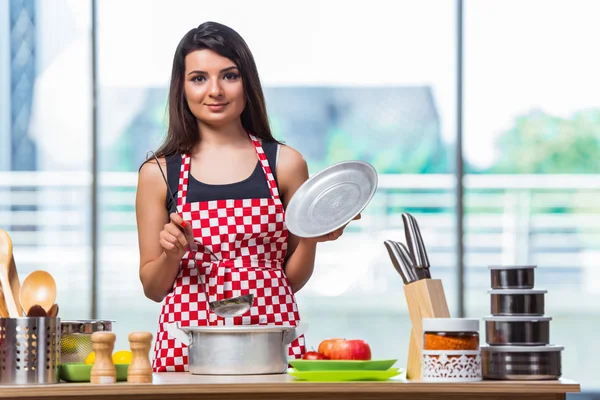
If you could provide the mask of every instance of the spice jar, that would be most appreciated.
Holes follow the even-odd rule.
[[[424,318],[422,322],[423,336],[422,377],[423,381],[438,382],[470,382],[482,380],[481,369],[481,361],[479,341],[479,320],[462,318]]]

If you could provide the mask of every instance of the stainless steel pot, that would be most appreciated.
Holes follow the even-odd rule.
[[[500,345],[541,346],[549,344],[550,334],[550,325],[551,317],[542,317],[500,316],[484,317],[486,329],[486,342],[490,345],[496,346]]]
[[[564,348],[561,346],[539,346],[535,347],[519,346],[481,346],[482,372],[483,379],[510,380],[552,380],[560,378],[562,374],[561,365],[561,352]]]
[[[491,314],[495,316],[510,316],[521,315],[540,316],[544,315],[545,309],[545,295],[548,290],[510,289],[502,289],[500,290],[490,290],[491,300]]]
[[[491,279],[491,285],[492,289],[532,289],[534,286],[534,273],[535,265],[526,265],[522,266],[516,265],[503,265],[499,266],[489,266]]]
[[[167,324],[167,333],[188,347],[188,369],[192,374],[209,375],[230,375],[273,374],[284,373],[288,367],[288,345],[307,330],[307,324],[299,323],[297,327],[286,325],[252,325],[230,326],[179,327],[175,324]]]

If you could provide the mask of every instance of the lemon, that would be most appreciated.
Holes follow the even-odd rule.
[[[93,364],[95,360],[95,353],[93,350],[86,358],[84,362],[86,364]]]
[[[116,352],[112,355],[112,359],[114,364],[131,364],[132,360],[132,352],[127,350],[121,350]]]
[[[125,350],[121,350],[114,353],[112,357],[113,364],[131,364],[132,360],[132,352]],[[86,358],[84,362],[86,364],[93,364],[95,360],[95,353],[93,350]]]

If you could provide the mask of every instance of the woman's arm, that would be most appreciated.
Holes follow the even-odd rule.
[[[284,266],[286,275],[294,292],[299,291],[308,281],[312,275],[314,268],[315,258],[317,243],[334,240],[340,237],[343,233],[344,227],[335,231],[317,238],[298,238],[290,232],[288,238],[288,247],[286,259]],[[277,164],[277,173],[282,201],[285,209],[297,189],[307,180],[309,176],[307,164],[303,157],[300,153],[288,146],[284,145],[281,146]],[[360,215],[355,218],[359,219]]]
[[[150,160],[143,165],[139,172],[136,196],[136,214],[140,260],[140,268],[139,272],[145,295],[150,299],[160,303],[169,292],[178,273],[180,260],[187,248],[187,240],[176,224],[181,224],[180,217],[176,214],[172,214],[170,223],[165,203],[167,189],[159,168],[154,160]],[[161,158],[162,169],[166,170],[165,160]]]
[[[313,273],[317,242],[298,238],[290,232],[288,232],[288,246],[286,259],[284,265],[285,272],[294,293],[299,291],[308,281]],[[286,209],[290,199],[296,191],[308,178],[308,168],[306,162],[300,153],[288,146],[281,144],[277,164],[277,174],[282,202],[285,210]]]

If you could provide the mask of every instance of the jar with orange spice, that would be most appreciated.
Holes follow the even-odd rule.
[[[423,348],[422,371],[423,381],[442,382],[469,382],[482,380],[479,338],[479,320],[463,318],[424,318],[422,322],[423,336]]]

